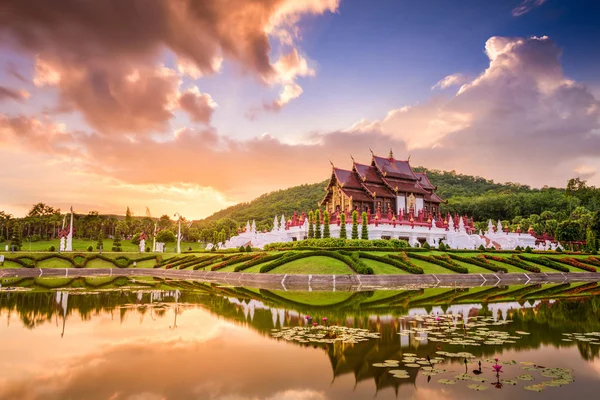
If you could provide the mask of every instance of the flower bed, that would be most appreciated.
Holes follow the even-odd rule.
[[[259,257],[246,262],[244,264],[236,266],[234,269],[235,272],[240,272],[245,270],[251,267],[259,264],[268,262],[276,260],[284,256],[286,254],[284,253],[280,253],[278,254],[268,255],[264,255],[264,254]]]
[[[581,261],[581,262],[595,266],[600,267],[600,259],[599,259],[595,257],[589,257],[587,258],[579,260]]]
[[[596,268],[591,266],[586,265],[576,260],[576,259],[564,257],[565,258],[562,258],[556,259],[560,262],[571,266],[577,268],[590,272],[596,272]]]
[[[468,269],[455,263],[450,263],[444,260],[437,258],[433,256],[427,256],[419,254],[415,254],[411,253],[410,257],[423,261],[431,263],[447,269],[455,272],[464,274],[468,273]],[[442,256],[437,256],[440,257]]]
[[[506,257],[502,257],[487,255],[482,255],[487,259],[505,263],[527,271],[537,273],[541,271],[538,267],[528,265],[524,262],[514,256],[510,258]]]
[[[504,267],[494,265],[488,261],[484,258],[476,257],[465,257],[459,256],[455,254],[448,254],[448,257],[452,258],[452,259],[478,266],[489,270],[495,272],[499,272],[506,273],[509,271]]]
[[[226,261],[224,261],[211,267],[211,271],[216,271],[220,269],[224,268],[230,265],[247,261],[257,258],[261,256],[261,254],[252,254],[248,255],[242,255],[238,257],[232,258]]]
[[[521,255],[519,257],[522,261],[526,261],[540,265],[563,272],[570,272],[570,270],[566,267],[546,257],[540,256],[542,257],[528,257]]]
[[[397,268],[413,274],[423,274],[424,272],[421,268],[414,265],[408,265],[398,260],[388,257],[379,256],[365,252],[359,252],[359,257],[369,259],[393,266]]]

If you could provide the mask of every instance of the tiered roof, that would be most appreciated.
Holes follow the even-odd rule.
[[[344,194],[352,197],[354,201],[372,201],[375,197],[382,198],[396,198],[397,194],[406,192],[423,195],[425,201],[433,203],[440,203],[444,201],[435,194],[436,187],[432,185],[425,173],[415,173],[412,169],[408,160],[396,160],[391,151],[388,158],[380,157],[373,154],[371,165],[357,163],[352,159],[353,163],[352,170],[346,170],[334,167],[332,175],[327,190],[337,183]],[[322,200],[321,205],[327,200],[329,194]]]

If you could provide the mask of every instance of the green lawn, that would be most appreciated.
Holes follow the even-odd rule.
[[[391,265],[385,264],[381,262],[374,260],[363,258],[361,258],[361,261],[372,268],[375,274],[409,274],[409,272],[402,270]]]
[[[57,239],[47,241],[29,242],[27,238],[23,238],[22,243],[22,251],[49,251],[50,246],[54,246],[55,250],[58,250],[61,240]],[[87,252],[88,247],[92,246],[94,252],[99,252],[96,248],[97,243],[97,239],[92,240],[78,239],[73,239],[73,251],[80,252]],[[121,247],[123,252],[139,252],[139,246],[132,243],[128,240],[121,240]],[[186,251],[191,247],[193,251],[203,250],[204,246],[203,243],[190,242],[181,242],[181,250]],[[111,250],[113,246],[113,239],[103,239],[103,247],[105,253]],[[167,246],[167,251],[171,252],[175,252],[176,248],[176,243],[169,243]],[[10,241],[6,241],[0,244],[0,249],[4,250],[6,245],[10,245]],[[152,240],[146,240],[146,247],[152,247]]]
[[[293,261],[271,270],[269,273],[282,274],[332,274],[341,275],[354,273],[346,264],[339,260],[330,257],[320,256],[315,256],[313,257],[309,257]]]

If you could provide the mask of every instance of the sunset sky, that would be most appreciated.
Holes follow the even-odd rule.
[[[385,156],[392,147],[397,158],[411,157],[411,164],[533,185],[565,186],[568,178],[578,176],[600,186],[600,2],[581,0],[144,0],[94,1],[70,0],[5,0],[0,5],[0,209],[22,217],[33,204],[40,201],[67,210],[72,204],[76,212],[124,213],[127,206],[142,216],[147,205],[155,216],[178,212],[188,219],[198,219],[241,201],[248,201],[268,191],[328,179],[331,169],[328,159],[337,166],[350,167],[350,155],[365,163],[370,161],[369,148]]]

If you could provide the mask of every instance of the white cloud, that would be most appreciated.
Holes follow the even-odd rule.
[[[512,10],[512,15],[516,17],[523,15],[527,13],[533,9],[540,6],[544,4],[547,0],[522,0],[522,2],[516,7]]]

